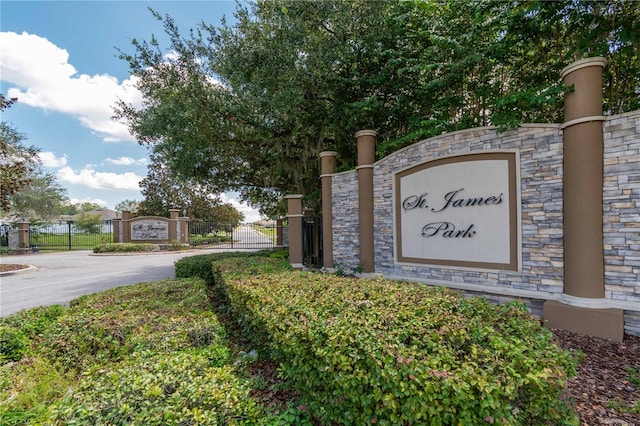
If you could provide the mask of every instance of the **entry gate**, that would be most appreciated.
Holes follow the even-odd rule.
[[[277,235],[277,228],[276,221],[263,221],[258,224],[243,224],[233,228],[222,226],[218,223],[206,221],[189,221],[189,245],[194,248],[229,249],[268,249],[276,247]]]
[[[29,228],[29,248],[33,251],[52,251],[75,250],[86,250],[91,249],[101,244],[113,242],[113,223],[110,219],[94,224],[81,226],[71,221],[42,225],[31,225]]]
[[[302,223],[303,228],[302,233],[303,240],[302,244],[303,250],[303,264],[308,267],[319,268],[323,267],[323,254],[322,231],[322,216],[304,216]]]

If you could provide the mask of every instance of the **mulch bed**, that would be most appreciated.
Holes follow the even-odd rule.
[[[573,405],[579,415],[582,426],[613,425],[640,426],[640,384],[631,382],[629,368],[633,368],[636,372],[640,371],[640,337],[626,335],[622,344],[594,337],[585,336],[561,330],[552,330],[558,345],[571,351],[579,350],[584,354],[584,358],[578,367],[576,377],[569,380],[566,393],[566,397]],[[635,406],[635,412],[629,412]],[[635,374],[636,380],[639,374]]]
[[[18,264],[0,264],[0,273],[5,272],[9,272],[28,268],[29,266],[28,265]]]

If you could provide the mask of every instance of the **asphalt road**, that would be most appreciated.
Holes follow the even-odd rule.
[[[57,304],[68,305],[70,301],[82,295],[94,293],[125,285],[174,278],[174,262],[182,257],[224,251],[250,251],[248,241],[255,246],[255,242],[265,243],[263,236],[257,237],[254,231],[248,227],[241,227],[236,236],[237,240],[233,247],[227,247],[223,249],[197,250],[151,254],[119,255],[94,255],[89,251],[77,251],[46,254],[42,253],[20,256],[2,257],[0,263],[13,263],[28,264],[36,267],[29,271],[0,276],[0,318],[21,310],[33,307]]]

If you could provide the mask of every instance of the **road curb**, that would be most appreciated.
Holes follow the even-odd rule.
[[[0,272],[0,277],[5,276],[15,275],[34,271],[37,270],[37,267],[32,265],[27,265],[27,268],[25,268],[9,271],[4,272]]]

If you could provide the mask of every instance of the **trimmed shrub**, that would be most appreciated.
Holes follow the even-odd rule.
[[[225,252],[210,254],[185,257],[175,262],[175,274],[177,278],[199,277],[209,284],[214,283],[213,263],[223,261],[227,259],[242,259],[231,265],[239,265],[241,269],[249,259],[262,259],[267,256],[275,258],[273,265],[280,261],[282,268],[292,269],[285,261],[286,256],[280,253],[288,253],[288,250],[279,250],[275,251],[267,250],[263,250],[255,252]],[[226,269],[233,270],[233,266]]]
[[[6,325],[0,325],[0,365],[14,361],[19,361],[27,351],[29,341],[23,332],[17,328]]]
[[[20,311],[8,317],[0,319],[0,324],[14,327],[20,330],[29,339],[42,336],[51,324],[55,322],[65,311],[65,308],[59,305],[51,305],[49,306],[37,307]]]
[[[160,247],[156,244],[144,243],[105,243],[107,244],[102,244],[93,248],[93,253],[116,253],[139,252],[153,252],[160,251]]]
[[[216,285],[222,286],[231,311],[247,336],[262,341],[265,350],[281,363],[281,373],[303,396],[305,408],[322,424],[430,424],[435,425],[468,424],[540,425],[577,424],[577,417],[560,399],[567,378],[575,374],[575,359],[552,343],[551,333],[530,316],[523,305],[492,306],[483,298],[469,299],[453,292],[417,284],[395,282],[383,279],[350,279],[305,272],[285,272],[266,274],[254,274],[260,270],[238,262],[232,267],[231,261],[218,266],[221,278]]]
[[[96,370],[87,375],[76,390],[63,398],[52,411],[52,421],[57,424],[95,425],[99,424],[122,425],[227,425],[258,424],[258,420],[264,416],[264,411],[250,396],[249,382],[237,376],[231,366],[219,367],[212,366],[206,357],[187,353],[177,353],[158,356],[141,357],[118,368]]]
[[[137,352],[149,350],[161,353],[203,348],[214,344],[223,346],[226,342],[225,331],[213,312],[208,309],[209,305],[206,296],[204,283],[200,280],[194,279],[142,284],[110,290],[96,295],[84,296],[75,300],[70,311],[49,328],[47,335],[42,338],[40,353],[66,371],[82,371],[94,365],[120,361]]]

